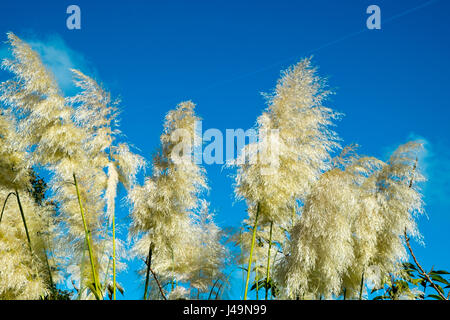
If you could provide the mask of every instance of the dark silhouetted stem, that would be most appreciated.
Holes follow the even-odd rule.
[[[149,251],[146,263],[147,266],[145,283],[144,296],[144,300],[147,300],[147,298],[149,279],[150,272],[152,257],[152,244],[150,244],[149,249]]]

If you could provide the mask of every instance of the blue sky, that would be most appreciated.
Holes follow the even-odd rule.
[[[197,112],[203,119],[203,128],[217,128],[224,132],[226,128],[250,128],[265,106],[261,93],[272,91],[281,70],[303,58],[313,55],[320,74],[329,78],[329,83],[336,92],[327,105],[345,114],[336,129],[346,144],[357,143],[361,146],[360,152],[387,160],[387,155],[398,145],[410,139],[420,139],[426,142],[427,155],[421,164],[429,181],[424,187],[427,215],[418,221],[426,246],[414,245],[418,258],[427,268],[450,269],[450,251],[448,247],[449,216],[450,134],[448,128],[450,118],[448,90],[450,83],[449,2],[418,0],[398,1],[366,0],[264,1],[130,1],[126,2],[94,1],[3,1],[0,5],[0,40],[6,40],[6,31],[12,31],[32,44],[52,70],[66,93],[74,93],[67,68],[75,67],[101,81],[108,90],[122,99],[121,129],[148,160],[158,144],[165,113],[179,102],[190,99],[197,103]],[[246,215],[244,203],[234,203],[231,172],[218,165],[207,165],[208,177],[211,188],[208,198],[217,214],[216,219],[220,226],[238,226]],[[142,297],[142,288],[134,272],[138,263],[131,264],[128,272],[120,275],[128,299]],[[366,29],[366,7],[375,3],[381,8],[382,30]],[[67,30],[66,25],[66,7],[75,3],[81,7],[81,30]],[[238,298],[243,294],[238,281],[229,297]],[[123,207],[118,214],[122,222],[126,223],[127,210]],[[0,55],[6,54],[3,43],[0,47]]]

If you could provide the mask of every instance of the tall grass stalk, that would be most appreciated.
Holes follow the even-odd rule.
[[[30,251],[31,254],[33,254],[32,246],[27,224],[24,212],[20,198],[19,193],[17,189],[16,188],[14,192],[9,193],[3,205],[3,207],[0,216],[0,223],[1,223],[6,205],[8,200],[11,195],[15,195],[17,199],[19,209],[23,223],[27,239],[27,241]],[[50,288],[53,293],[54,290],[54,284],[51,269],[49,262],[46,248],[44,245],[43,251],[46,263],[47,270],[49,275]]]
[[[24,213],[18,190],[16,188],[15,192],[19,208],[21,216],[24,226],[29,247],[30,251],[32,252],[31,240],[30,238],[28,229]]]
[[[111,263],[112,258],[111,256],[109,260],[108,258],[108,263],[107,267],[104,277],[103,285],[104,284],[105,292],[105,294],[108,289],[108,285],[107,284],[109,271],[110,269],[109,270]]]
[[[256,291],[256,300],[259,300],[259,276],[258,269],[258,265],[256,262],[255,271],[255,279],[256,289],[255,287]]]
[[[361,278],[360,291],[359,296],[359,300],[362,300],[362,295],[364,283],[364,273],[363,271]]]
[[[146,263],[147,266],[145,283],[144,296],[143,300],[147,300],[148,287],[149,281],[150,272],[152,257],[152,244],[150,244],[149,249],[149,251]]]
[[[224,292],[227,283],[228,284],[229,284],[229,280],[233,272],[234,271],[231,271],[226,278],[221,284],[220,282],[220,287],[218,289],[215,299],[216,301],[219,298],[221,298]],[[222,294],[219,293],[222,291]]]
[[[52,291],[54,291],[54,285],[53,278],[50,265],[48,258],[47,250],[44,245],[44,247],[43,249],[46,265],[49,275],[50,286]]]
[[[242,270],[245,270],[244,260],[243,245],[243,229],[242,225],[239,229],[239,239],[241,248],[240,252],[240,256],[242,263],[243,261]],[[245,274],[246,273],[242,272],[242,287],[246,286],[245,285]],[[245,292],[245,289],[244,290]]]
[[[7,202],[10,196],[15,195],[15,193],[14,192],[10,192],[6,198],[4,202],[0,216],[0,224],[3,218],[4,212],[4,211],[6,207]]]
[[[167,298],[164,293],[163,289],[160,282],[159,281],[155,273],[151,268],[151,266],[149,269],[153,276],[158,286],[160,293],[164,300],[167,300]]]
[[[112,227],[113,247],[113,258],[112,256],[113,264],[113,300],[116,300],[116,250],[115,231],[115,213],[113,209],[112,216]]]
[[[112,227],[113,255],[113,300],[116,300],[116,286],[117,288],[116,281],[116,239],[115,220],[115,211],[113,208],[112,213]],[[111,151],[111,147],[109,150],[109,160],[111,161],[112,156]]]
[[[8,200],[10,196],[15,195],[17,200],[19,209],[24,227],[27,239],[27,242],[31,253],[33,252],[31,244],[31,240],[30,238],[25,216],[19,194],[17,189],[15,189],[15,192],[12,192],[8,194],[3,205],[2,211],[0,215],[0,224],[3,218],[5,208]]]
[[[86,241],[88,248],[89,255],[90,261],[93,277],[94,283],[93,294],[95,295],[96,299],[101,300],[102,298],[99,281],[96,273],[94,260],[92,246],[90,238],[90,231],[89,231],[87,226],[83,207],[80,194],[78,185],[75,173],[74,172],[73,176],[79,205],[83,223],[85,234]]]
[[[265,296],[265,300],[268,300],[268,294],[270,278],[270,259],[272,240],[273,222],[273,220],[270,225],[269,242],[268,251],[267,264],[266,277]]]
[[[208,299],[209,301],[211,297],[214,290],[216,286],[220,280],[220,278],[219,278],[215,280],[211,288],[209,294]],[[220,290],[218,286],[217,289],[218,290]]]
[[[258,221],[258,217],[260,208],[259,202],[257,205],[257,213],[256,211],[255,221],[253,229],[252,239],[250,253],[248,265],[246,283],[245,287],[244,300],[248,299],[247,298],[248,288],[251,270],[252,261],[255,242],[257,225]]]
[[[84,283],[83,279],[85,255],[86,245],[86,238],[83,244],[83,252],[82,257],[80,271],[81,269],[80,276],[80,289],[77,299],[80,300],[82,295],[83,289],[84,291],[83,284]]]

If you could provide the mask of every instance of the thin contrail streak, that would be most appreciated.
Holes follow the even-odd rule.
[[[217,82],[194,91],[196,92],[201,92],[215,87],[251,76],[271,69],[280,65],[296,59],[300,56],[307,56],[338,43],[351,38],[368,31],[367,27],[357,31],[356,31],[326,43],[314,49],[312,49],[300,55],[300,54],[278,61],[266,66],[256,70],[236,76],[236,77]],[[424,8],[441,0],[430,0],[419,5],[401,12],[386,19],[382,20],[383,25],[388,24],[400,18],[416,11]],[[166,102],[172,102],[176,99],[174,99]]]

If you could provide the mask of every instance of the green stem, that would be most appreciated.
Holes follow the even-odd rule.
[[[239,232],[239,239],[241,248],[240,255],[241,260],[243,263],[242,268],[244,271],[245,267],[244,261],[243,254],[244,256],[243,243],[243,227],[240,227]],[[246,273],[242,272],[242,284],[243,288],[245,284],[245,274]]]
[[[211,297],[214,289],[217,283],[219,282],[220,278],[219,278],[215,280],[212,287],[211,288],[208,298],[209,301]],[[219,288],[218,289],[219,291]]]
[[[109,271],[110,269],[109,270],[111,263],[111,259],[112,261],[111,256],[109,260],[108,258],[108,263],[107,267],[104,277],[103,285],[104,283],[105,292],[107,289],[107,283]]]
[[[258,266],[256,263],[255,270],[255,275],[256,291],[256,300],[259,300],[259,279]]]
[[[51,288],[52,291],[56,291],[56,284],[54,284],[52,272],[49,260],[49,256],[48,252],[50,252],[52,251],[47,249],[46,243],[49,244],[50,244],[50,236],[47,232],[47,238],[45,243],[44,239],[44,236],[42,236],[43,245],[43,249],[46,263],[49,275],[49,279]]]
[[[0,216],[0,223],[1,223],[4,213],[5,208],[8,200],[11,195],[17,195],[13,192],[10,192],[6,198],[4,202]]]
[[[20,196],[18,191],[16,187],[15,192],[13,192],[9,193],[3,205],[3,207],[0,216],[0,223],[1,223],[6,205],[8,200],[11,195],[15,195],[17,199],[19,209],[23,223],[27,239],[27,241],[31,254],[33,253],[30,236],[29,233],[24,212],[21,201],[20,200]],[[53,290],[53,282],[50,267],[49,265],[45,248],[44,247],[44,251],[45,257],[47,261],[47,265],[49,272],[50,280],[52,288]]]
[[[83,287],[84,281],[83,282],[84,266],[85,257],[86,243],[86,238],[83,244],[83,251],[81,263],[80,272],[80,287],[78,297],[77,299],[80,300],[82,295],[83,289],[84,291]]]
[[[54,286],[53,278],[50,265],[49,262],[47,252],[47,248],[46,250],[45,244],[43,250],[44,253],[46,264],[49,275],[50,286],[52,291],[55,289]]]
[[[29,247],[31,252],[32,252],[32,249],[31,242],[30,238],[26,221],[22,205],[21,203],[19,194],[17,188],[15,191],[21,216],[24,226],[26,234]]]
[[[94,283],[95,289],[94,287],[93,293],[97,299],[97,300],[101,300],[101,296],[100,287],[97,275],[96,273],[94,259],[92,247],[90,239],[90,231],[89,231],[87,226],[83,207],[80,194],[78,185],[75,173],[73,175],[77,196],[81,214],[85,233],[86,240],[88,248],[91,267],[93,276]]]
[[[116,300],[116,252],[115,233],[115,213],[113,210],[112,215],[112,223],[113,249],[113,300]]]
[[[268,250],[267,264],[266,279],[266,285],[265,296],[265,300],[268,300],[268,294],[270,278],[270,257],[272,241],[273,222],[273,220],[270,225],[269,243]]]
[[[250,253],[248,265],[246,282],[245,288],[244,299],[245,301],[247,298],[248,287],[251,270],[252,261],[254,246],[255,242],[257,225],[258,221],[259,209],[259,202],[257,205],[257,210],[255,218],[255,223],[254,223],[252,239]]]
[[[149,249],[149,251],[146,264],[147,264],[146,277],[145,282],[144,299],[145,300],[147,300],[147,298],[149,279],[150,272],[152,257],[152,244],[150,244]]]
[[[17,199],[19,209],[23,223],[27,239],[28,244],[31,254],[33,253],[30,236],[29,233],[27,224],[19,193],[17,189],[15,189],[15,194]],[[43,250],[47,268],[49,275],[50,287],[53,292],[54,289],[54,285],[51,270],[49,263],[46,249],[44,244],[44,246]],[[14,194],[14,193],[10,193],[5,201],[0,218],[0,223],[3,216],[5,206],[8,199],[10,195]]]

